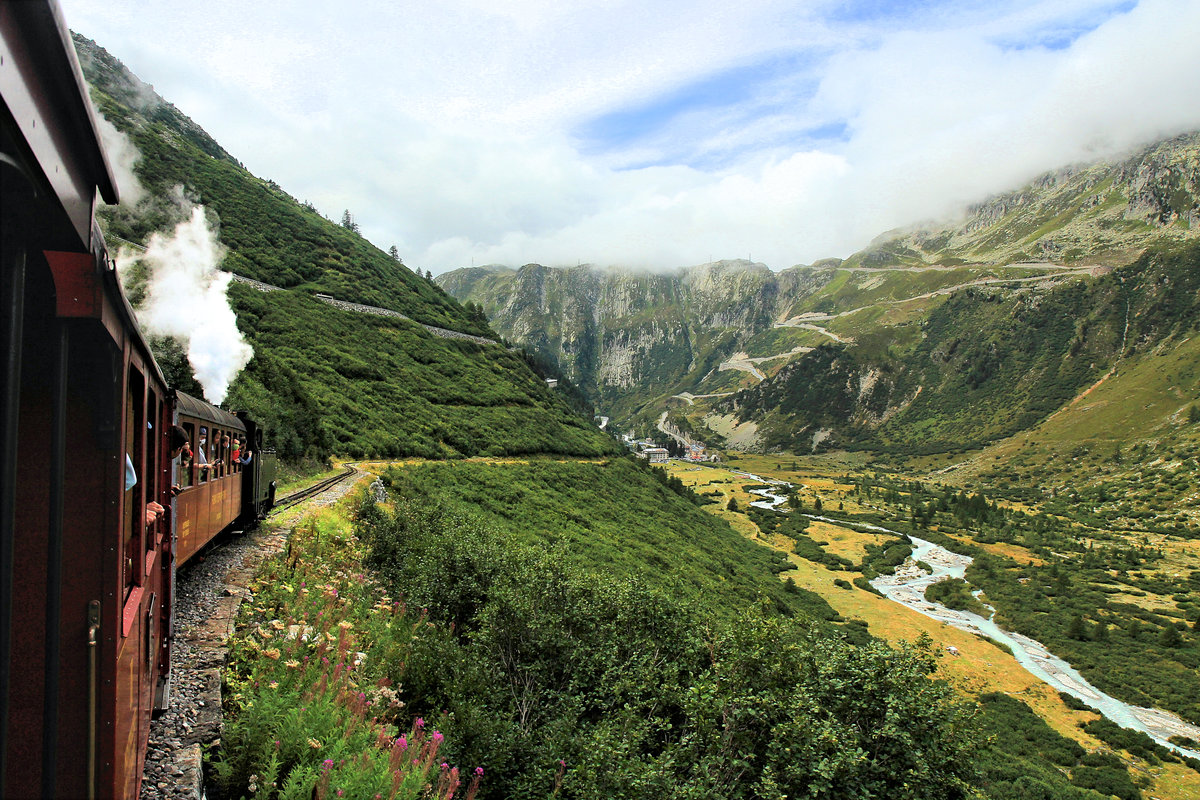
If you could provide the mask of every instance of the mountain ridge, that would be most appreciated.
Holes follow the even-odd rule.
[[[956,291],[970,288],[1040,292],[1074,280],[1092,280],[1135,259],[1146,249],[1183,245],[1200,237],[1200,132],[1156,142],[1119,161],[1072,166],[1044,173],[1027,186],[978,202],[955,224],[928,224],[882,234],[866,248],[844,259],[830,258],[777,271],[739,260],[652,272],[585,266],[558,268],[535,265],[477,268],[444,273],[435,280],[453,295],[481,306],[499,333],[555,360],[617,423],[644,429],[673,396],[722,395],[752,388],[823,344],[904,350],[924,335],[919,322]],[[873,386],[879,375],[868,371]]]

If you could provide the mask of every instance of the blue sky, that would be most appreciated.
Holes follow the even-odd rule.
[[[437,272],[474,263],[611,264],[668,268],[749,253],[776,269],[852,252],[886,229],[957,214],[967,205],[1063,164],[1121,153],[1161,136],[1200,128],[1200,105],[1179,99],[1200,97],[1200,4],[1191,0],[1039,0],[928,2],[761,0],[734,6],[723,0],[510,0],[443,0],[439,3],[305,0],[208,0],[61,0],[69,25],[105,46],[251,168],[337,220],[349,208],[369,238],[384,249],[396,243],[408,263]]]

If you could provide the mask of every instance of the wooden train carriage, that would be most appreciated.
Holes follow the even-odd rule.
[[[182,392],[176,392],[177,423],[188,433],[193,457],[176,465],[176,485],[182,488],[175,500],[177,545],[176,552],[177,563],[182,565],[214,537],[245,514],[244,487],[248,477],[253,475],[252,464],[245,465],[233,459],[234,442],[240,437],[244,442],[247,437],[247,425],[236,416]],[[252,522],[256,517],[252,515],[247,518]]]
[[[165,433],[172,419],[166,386],[121,291],[93,216],[98,197],[116,203],[118,191],[103,153],[84,83],[67,29],[56,6],[45,0],[0,4],[0,229],[0,352],[4,353],[0,458],[0,797],[133,797],[138,793],[153,698],[165,662],[164,620],[171,587],[168,519],[146,525],[147,502],[170,503],[170,468]]]

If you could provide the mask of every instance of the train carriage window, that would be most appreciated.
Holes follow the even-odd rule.
[[[211,467],[210,474],[212,479],[218,479],[221,475],[220,440],[221,433],[220,429],[214,427],[210,429],[209,450],[208,454]]]
[[[218,445],[219,447],[219,455],[220,471],[221,477],[225,477],[229,471],[229,432],[226,430],[222,430]]]
[[[224,430],[218,429],[214,436],[215,461],[217,473],[217,477],[224,477],[226,470],[226,465],[224,441],[226,434]]]
[[[195,424],[184,421],[181,426],[186,432],[189,444],[187,449],[178,457],[175,472],[174,485],[179,486],[181,490],[188,488],[194,484],[193,475],[195,457],[193,448],[197,447],[197,440],[195,434]],[[192,456],[187,456],[190,451]]]
[[[143,582],[144,576],[141,567],[141,554],[144,549],[143,538],[146,534],[145,513],[147,499],[152,499],[154,495],[147,495],[148,487],[152,485],[154,478],[153,474],[148,472],[145,448],[146,419],[145,410],[146,395],[144,378],[134,365],[130,365],[127,386],[125,423],[126,468],[124,500],[125,520],[123,550],[125,562],[123,566],[124,582],[127,592]]]
[[[196,479],[196,483],[203,483],[209,480],[211,468],[211,462],[209,457],[208,426],[201,426],[199,429],[198,438],[193,446],[197,470]]]
[[[147,414],[148,424],[144,427],[147,440],[146,455],[146,499],[164,505],[163,478],[160,462],[161,450],[164,442],[163,437],[167,431],[162,429],[162,414],[161,401],[157,394],[150,392],[147,396]],[[145,544],[146,551],[152,549],[157,545],[159,537],[165,529],[165,519],[156,523],[153,535],[147,534]]]

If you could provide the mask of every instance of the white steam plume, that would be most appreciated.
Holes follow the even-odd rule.
[[[118,186],[121,198],[121,205],[131,209],[137,206],[145,196],[145,191],[135,174],[134,167],[140,157],[140,153],[129,138],[121,132],[104,116],[97,112],[96,119],[98,129]]]
[[[254,354],[237,327],[235,315],[227,300],[226,291],[232,275],[217,269],[225,251],[207,220],[204,207],[195,206],[189,218],[178,224],[171,235],[153,234],[139,259],[147,269],[147,297],[137,314],[150,333],[174,337],[184,345],[188,359],[207,399],[216,404],[223,402],[231,382]]]

